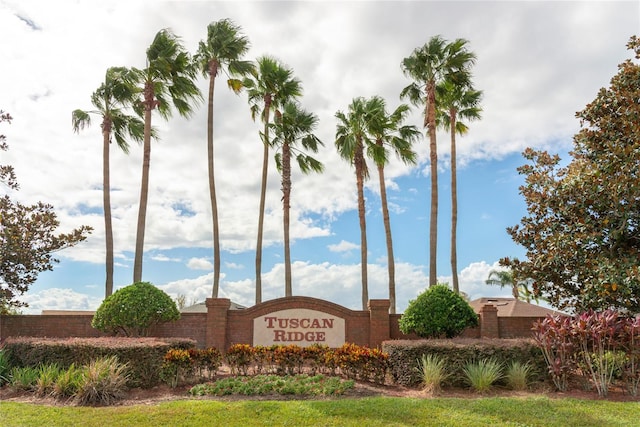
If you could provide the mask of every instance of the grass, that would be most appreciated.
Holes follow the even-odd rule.
[[[443,398],[429,399],[376,397],[374,398],[352,399],[270,401],[241,401],[181,400],[151,405],[117,406],[96,408],[92,407],[50,406],[22,403],[0,402],[0,416],[4,427],[21,426],[60,426],[64,425],[103,426],[106,419],[113,426],[177,425],[184,426],[200,426],[217,425],[250,427],[267,425],[288,426],[458,426],[566,426],[569,419],[572,426],[624,426],[635,425],[640,414],[640,406],[635,402],[592,401],[569,399],[552,399],[544,397],[526,399],[510,398],[490,398],[468,399]]]
[[[465,377],[473,389],[480,393],[483,393],[489,390],[493,384],[495,382],[502,377],[502,365],[494,359],[485,359],[475,362],[471,362],[466,365],[463,370]]]
[[[418,369],[424,390],[430,393],[437,394],[441,389],[441,384],[450,374],[446,372],[445,359],[435,354],[423,354],[422,356],[418,361]]]
[[[529,378],[532,369],[530,364],[528,362],[524,364],[518,361],[513,361],[508,367],[505,375],[507,384],[511,389],[519,391],[526,390],[529,385]]]

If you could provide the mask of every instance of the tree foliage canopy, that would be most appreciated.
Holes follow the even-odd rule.
[[[51,253],[73,246],[86,239],[92,228],[85,225],[66,234],[56,234],[59,222],[52,206],[41,202],[28,206],[12,200],[7,194],[0,198],[0,314],[12,313],[18,307],[26,307],[26,303],[19,301],[18,297],[25,293],[36,280],[39,273],[53,269],[53,264],[59,262]],[[13,169],[9,166],[1,166],[0,182],[17,191],[18,186]],[[0,111],[0,123],[12,119],[9,115]],[[7,147],[4,135],[0,135],[0,148],[4,151]]]
[[[118,290],[104,300],[96,312],[92,320],[92,326],[101,331],[114,334],[122,333],[126,336],[147,336],[149,328],[155,324],[176,320],[180,318],[180,314],[175,303],[168,294],[147,282],[138,282]]]
[[[445,284],[439,284],[429,288],[418,296],[415,300],[411,300],[399,322],[400,329],[404,334],[414,333],[421,337],[428,338],[453,338],[469,327],[478,325],[478,316],[467,302],[459,295],[453,291]]]
[[[528,215],[521,219],[521,223],[507,229],[514,241],[527,249],[525,261],[507,258],[501,260],[501,264],[512,268],[515,276],[533,279],[533,292],[546,296],[552,305],[560,309],[581,311],[589,309],[601,310],[612,308],[634,313],[640,312],[640,65],[630,59],[619,65],[618,72],[612,79],[608,88],[602,88],[592,102],[575,115],[580,119],[581,129],[575,136],[571,162],[565,167],[559,167],[559,157],[543,151],[526,150],[523,157],[532,162],[517,169],[525,178],[525,183],[520,189],[528,208]],[[640,60],[640,40],[633,36],[627,46]]]

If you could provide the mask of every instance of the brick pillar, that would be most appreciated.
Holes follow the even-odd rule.
[[[214,347],[223,352],[226,351],[227,315],[227,313],[230,308],[231,302],[229,299],[219,298],[207,298],[205,303],[207,308],[206,339],[206,347]]]
[[[498,338],[500,337],[498,321],[498,317],[497,315],[498,311],[496,307],[490,304],[485,304],[481,309],[479,314],[480,316],[480,334],[481,338]]]
[[[390,301],[386,299],[378,299],[374,300],[369,300],[368,307],[370,314],[370,329],[369,346],[372,348],[381,346],[382,342],[390,339],[390,315],[389,313]]]

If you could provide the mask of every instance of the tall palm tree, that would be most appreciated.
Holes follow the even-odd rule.
[[[148,197],[151,142],[151,129],[152,111],[157,110],[164,119],[168,119],[172,114],[171,104],[182,117],[189,117],[193,111],[193,103],[201,100],[201,94],[195,83],[197,72],[190,56],[183,46],[179,38],[166,28],[157,33],[152,43],[146,52],[146,68],[135,71],[142,86],[143,99],[135,105],[138,113],[144,116],[144,143],[140,203],[138,216],[133,279],[134,283],[142,281],[142,270],[147,203]]]
[[[291,160],[294,155],[300,169],[303,173],[322,172],[324,168],[321,162],[307,154],[308,151],[315,153],[323,143],[312,133],[316,127],[318,122],[317,116],[302,109],[296,102],[288,101],[284,106],[281,114],[276,116],[273,124],[274,134],[272,145],[278,149],[275,156],[276,165],[281,175],[283,198],[284,253],[285,261],[285,297],[292,297],[292,282],[290,244],[290,198],[292,186],[291,179]]]
[[[268,56],[263,56],[257,59],[257,68],[252,77],[243,80],[243,85],[247,90],[249,102],[251,106],[251,114],[253,119],[260,115],[264,125],[261,135],[263,146],[263,156],[258,231],[256,250],[256,305],[262,302],[261,274],[262,254],[262,244],[269,157],[269,126],[272,109],[276,111],[284,105],[286,101],[299,97],[302,93],[301,83],[298,79],[294,78],[292,70],[283,65],[273,58]]]
[[[450,80],[458,84],[464,84],[468,78],[467,70],[475,61],[475,55],[466,49],[467,40],[457,39],[452,42],[447,42],[440,36],[434,36],[423,46],[415,49],[410,56],[402,60],[403,73],[415,81],[401,91],[401,98],[407,98],[416,106],[424,106],[424,119],[423,126],[427,128],[429,138],[430,156],[431,192],[430,215],[430,240],[429,285],[434,287],[437,283],[437,227],[438,205],[437,156],[436,123],[435,117],[437,109],[436,88],[437,84],[445,80]]]
[[[385,230],[388,266],[390,313],[396,314],[395,281],[395,266],[392,237],[386,190],[384,169],[389,160],[389,150],[394,151],[397,157],[406,164],[416,164],[416,154],[412,148],[413,143],[417,141],[420,136],[420,131],[413,125],[402,125],[409,112],[409,107],[403,103],[389,115],[386,110],[386,104],[383,98],[376,96],[369,100],[367,110],[372,113],[367,121],[367,130],[375,144],[367,147],[367,154],[376,164],[378,171],[383,219]]]
[[[465,135],[468,131],[468,126],[460,120],[480,120],[482,110],[479,105],[483,92],[476,90],[469,86],[456,84],[447,80],[437,87],[437,97],[439,104],[436,120],[439,127],[449,130],[451,146],[451,198],[452,202],[451,225],[451,252],[450,257],[451,261],[453,290],[459,294],[459,284],[457,270],[457,189],[456,134]]]
[[[127,136],[138,142],[142,141],[144,133],[144,124],[139,118],[127,114],[125,108],[132,103],[137,95],[137,90],[134,77],[131,71],[122,67],[112,67],[107,70],[104,81],[91,96],[91,101],[96,110],[83,110],[77,109],[72,112],[72,122],[73,130],[77,133],[91,124],[91,115],[95,114],[102,118],[101,126],[103,141],[103,203],[105,227],[106,259],[105,298],[111,295],[113,291],[114,251],[110,193],[110,144],[113,138],[120,149],[127,154],[129,150]]]
[[[213,125],[214,121],[214,99],[215,79],[221,71],[226,73],[229,77],[227,81],[229,87],[237,93],[242,89],[242,81],[231,76],[245,76],[254,70],[253,62],[240,60],[249,51],[249,40],[240,33],[241,28],[228,19],[224,19],[219,21],[210,23],[207,28],[207,37],[205,41],[201,41],[194,59],[203,76],[209,79],[207,131],[208,173],[212,216],[213,228],[213,243],[214,273],[212,297],[217,299],[219,290],[220,266],[220,251],[218,214],[215,184],[214,161]]]
[[[337,150],[341,157],[355,167],[358,203],[358,209],[361,237],[361,269],[362,291],[362,306],[365,310],[368,302],[367,247],[364,188],[364,181],[370,177],[364,154],[365,147],[373,144],[367,132],[368,120],[371,112],[367,110],[370,106],[363,97],[353,99],[346,114],[341,111],[336,112],[335,116],[338,120],[335,144]]]

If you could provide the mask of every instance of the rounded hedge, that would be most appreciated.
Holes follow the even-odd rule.
[[[414,300],[409,301],[409,305],[399,321],[400,331],[406,334],[414,333],[423,338],[452,338],[459,335],[465,328],[478,325],[478,316],[471,307],[461,296],[454,292],[446,285],[439,284],[425,290]]]
[[[117,335],[121,333],[127,336],[147,336],[151,326],[163,322],[174,321],[180,318],[180,314],[175,303],[168,294],[147,282],[138,282],[118,290],[104,300],[96,312],[92,320],[92,327],[104,332]]]

